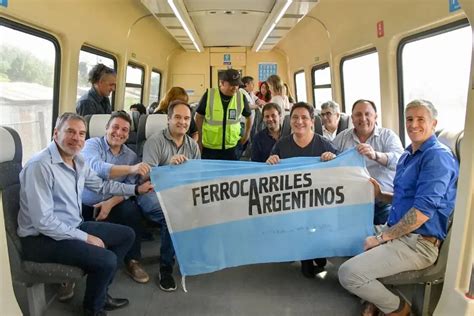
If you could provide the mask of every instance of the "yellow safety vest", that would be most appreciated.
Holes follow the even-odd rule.
[[[223,107],[219,91],[219,89],[212,88],[207,90],[207,99],[205,116],[202,129],[202,141],[203,147],[211,149],[223,149],[223,122],[224,118]],[[236,146],[240,138],[241,129],[240,122],[243,104],[244,105],[243,96],[238,90],[237,92],[230,101],[227,109],[226,118],[225,143],[224,149],[232,148]]]

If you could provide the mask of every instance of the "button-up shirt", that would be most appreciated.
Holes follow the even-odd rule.
[[[388,220],[388,226],[395,225],[413,206],[429,218],[425,223],[414,232],[422,235],[431,236],[444,240],[447,233],[449,218],[454,208],[456,193],[456,183],[458,176],[459,166],[450,149],[439,142],[434,134],[420,146],[416,152],[412,154],[412,145],[408,146],[398,162],[394,184],[394,194],[392,202],[392,208]]]
[[[77,114],[83,116],[91,114],[110,114],[112,111],[110,101],[108,97],[105,97],[98,94],[94,87],[92,87],[87,94],[83,95],[78,101],[76,106],[76,110]]]
[[[72,239],[87,240],[87,234],[78,228],[82,221],[81,208],[81,199],[84,186],[100,194],[111,193],[117,195],[130,196],[134,195],[135,186],[111,181],[104,181],[92,170],[88,166],[80,155],[74,157],[75,169],[64,162],[54,141],[49,146],[33,157],[25,166],[20,175],[20,209],[18,217],[18,228],[17,232],[20,237],[35,236],[42,234],[57,240]]]
[[[398,136],[390,129],[378,127],[376,126],[371,136],[367,139],[365,143],[371,145],[375,151],[385,153],[388,159],[386,167],[379,163],[366,157],[365,158],[366,164],[369,174],[379,182],[383,191],[389,192],[393,192],[393,181],[398,160],[404,150]],[[358,137],[355,133],[355,129],[351,128],[340,132],[333,141],[333,143],[337,149],[341,152],[354,147],[361,143]]]
[[[125,145],[122,145],[118,154],[114,155],[111,150],[105,136],[88,139],[85,143],[84,149],[82,150],[82,154],[85,160],[92,169],[104,180],[109,180],[111,168],[115,165],[134,165],[138,163],[137,155],[129,148]],[[108,199],[113,195],[102,196],[85,187],[82,197],[83,204],[90,206]],[[137,180],[137,176],[135,175],[116,177],[113,180],[124,183],[132,184],[136,184]]]
[[[337,133],[337,128],[333,131],[335,132],[330,132],[323,124],[322,127],[323,136],[332,141],[336,137]]]

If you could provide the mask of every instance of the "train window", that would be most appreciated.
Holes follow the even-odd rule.
[[[350,111],[353,103],[359,99],[367,99],[373,101],[376,105],[378,114],[377,121],[380,127],[381,125],[381,105],[380,90],[379,65],[378,52],[374,49],[372,49],[349,56],[345,57],[341,60],[341,75],[343,95],[343,107],[345,111]]]
[[[403,89],[399,92],[400,120],[400,131],[405,131],[404,116],[404,106],[413,99],[425,99],[431,101],[437,109],[439,118],[437,128],[463,129],[465,121],[472,47],[472,33],[467,21],[463,20],[452,24],[409,37],[401,41],[398,50],[399,88]],[[405,136],[405,140],[409,140],[405,133],[399,133]]]
[[[88,77],[89,71],[96,65],[100,63],[104,64],[104,65],[117,71],[117,62],[116,58],[112,55],[94,48],[86,46],[82,46],[79,55],[78,75],[77,86],[77,94],[76,101],[83,95],[87,93],[91,87]],[[111,102],[112,110],[114,107],[114,98],[115,94],[113,92],[109,97]]]
[[[331,79],[330,68],[328,63],[320,65],[314,66],[312,69],[312,75],[313,97],[313,101],[316,108],[320,110],[321,108],[321,104],[329,100],[332,100],[332,94]]]
[[[307,102],[306,85],[305,73],[302,69],[302,71],[296,72],[294,76],[295,83],[296,101],[299,102]]]
[[[11,127],[17,131],[22,139],[23,149],[23,162],[27,161],[35,153],[46,147],[51,139],[53,124],[58,113],[60,51],[59,43],[52,35],[37,30],[0,17],[0,36],[2,40],[0,44],[0,89],[1,93],[0,102],[0,125]]]
[[[143,103],[143,91],[144,71],[144,67],[133,63],[129,63],[127,67],[126,80],[125,96],[124,109],[129,109],[130,105],[137,103]]]
[[[160,91],[161,83],[161,74],[158,70],[154,69],[151,72],[150,88],[149,101],[148,101],[150,104],[154,102],[159,102]]]

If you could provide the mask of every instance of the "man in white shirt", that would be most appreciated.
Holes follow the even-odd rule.
[[[338,132],[338,128],[340,117],[340,108],[339,104],[333,101],[326,101],[321,106],[321,111],[320,115],[321,119],[323,136],[327,138],[332,141],[336,136]]]

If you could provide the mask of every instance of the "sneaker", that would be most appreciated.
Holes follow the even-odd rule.
[[[316,258],[318,259],[313,259],[314,263],[319,267],[323,268],[325,267],[327,263],[327,259],[325,258]]]
[[[158,284],[161,290],[169,292],[174,291],[176,290],[177,286],[172,275],[172,269],[170,269],[166,267],[162,267],[161,266],[158,280]]]
[[[60,287],[57,292],[57,299],[62,302],[71,299],[74,295],[75,282],[65,282],[67,283],[62,283]]]
[[[137,260],[130,260],[126,265],[126,272],[132,279],[138,283],[147,283],[149,280],[149,276],[146,271],[142,268]]]

